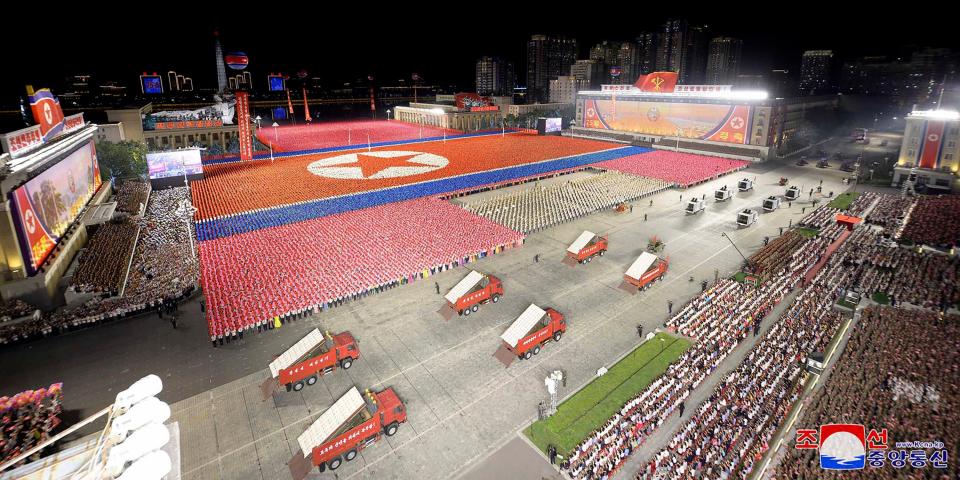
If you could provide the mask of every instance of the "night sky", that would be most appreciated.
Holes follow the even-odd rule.
[[[659,29],[665,19],[679,16],[709,26],[710,36],[729,35],[745,40],[743,73],[763,73],[772,68],[798,69],[800,55],[804,49],[832,49],[843,59],[869,54],[891,54],[910,45],[958,47],[950,15],[904,13],[904,6],[890,6],[889,17],[875,11],[841,12],[807,2],[768,2],[754,8],[732,1],[725,12],[707,13],[672,2],[673,8],[636,7],[633,12],[625,11],[622,1],[592,8],[573,4],[530,2],[539,8],[526,10],[507,2],[492,2],[468,8],[412,2],[409,8],[386,8],[370,2],[350,10],[326,7],[322,10],[270,2],[256,2],[264,7],[216,11],[191,4],[182,12],[171,11],[165,3],[123,3],[114,10],[106,2],[96,2],[81,10],[18,11],[6,19],[0,32],[7,57],[0,80],[0,103],[7,104],[23,92],[23,84],[59,85],[67,74],[88,73],[101,80],[117,80],[135,88],[139,72],[175,70],[194,79],[195,88],[211,88],[215,83],[212,31],[219,27],[225,51],[247,52],[256,86],[265,82],[263,76],[272,70],[291,74],[303,68],[329,86],[374,74],[379,83],[392,83],[417,71],[428,84],[457,84],[464,88],[472,88],[475,59],[483,54],[500,55],[516,61],[518,78],[523,73],[525,40],[535,32],[577,37],[583,59],[590,46],[601,40],[629,40],[642,31]],[[562,10],[566,14],[537,18],[541,10]],[[18,9],[15,2],[4,7],[5,13]],[[30,23],[35,18],[44,21],[42,29]]]

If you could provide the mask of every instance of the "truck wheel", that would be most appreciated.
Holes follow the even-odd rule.
[[[345,359],[341,362],[341,366],[344,370],[349,369],[352,365],[352,359],[348,358],[346,359]]]
[[[293,390],[298,392],[301,391],[304,387],[304,383],[301,381],[297,381],[293,386]]]
[[[539,345],[536,345],[532,351],[533,355],[537,355],[539,354],[541,349]]]
[[[492,298],[493,303],[497,303],[499,300],[499,295],[495,294]]]
[[[523,359],[525,360],[529,360],[532,356],[532,355],[531,351],[526,351],[523,355]]]
[[[328,468],[332,471],[337,469],[342,464],[342,460],[340,457],[336,457],[328,462]]]
[[[326,468],[326,463],[321,463],[323,464],[318,465],[318,471],[321,473],[325,472],[327,467]]]
[[[600,256],[604,256],[605,254],[605,250],[600,250],[599,254]]]
[[[475,314],[479,309],[479,304],[475,304],[472,308],[472,310]]]
[[[314,376],[308,377],[306,381],[306,384],[311,386],[314,385],[317,381],[317,377],[315,374]]]
[[[357,450],[353,449],[346,453],[344,457],[347,462],[352,461],[357,455]]]
[[[587,257],[586,262],[589,263],[592,261],[592,255],[591,257]]]
[[[585,261],[583,260],[578,260],[578,263],[581,264],[585,263]]]
[[[469,316],[471,312],[471,309],[469,308],[462,310],[462,315],[465,316]]]
[[[395,421],[394,423],[389,424],[384,431],[385,435],[388,436],[392,436],[396,434],[398,430],[398,425]]]
[[[558,341],[560,340],[562,336],[562,332],[558,331],[554,333],[553,337],[554,341]]]

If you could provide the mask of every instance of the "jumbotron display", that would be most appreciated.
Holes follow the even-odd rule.
[[[584,103],[584,127],[589,128],[632,132],[644,134],[666,136],[678,136],[686,138],[740,144],[749,144],[752,107],[745,105],[666,102],[624,100],[587,99]]]
[[[198,175],[203,173],[200,151],[196,149],[162,152],[148,153],[147,158],[149,177],[151,179],[167,178],[177,176],[189,176]]]
[[[11,197],[18,221],[17,230],[19,239],[25,247],[22,251],[29,252],[24,259],[32,274],[42,264],[59,241],[61,236],[74,221],[101,184],[99,168],[93,142],[88,142],[51,167],[12,192]]]

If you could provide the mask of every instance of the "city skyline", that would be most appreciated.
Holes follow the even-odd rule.
[[[485,56],[498,56],[515,64],[518,83],[527,79],[527,42],[535,34],[562,36],[577,39],[577,59],[588,59],[590,47],[605,40],[635,42],[637,34],[661,30],[666,20],[683,18],[693,25],[707,25],[706,39],[722,36],[735,37],[744,41],[740,73],[763,74],[772,69],[799,70],[802,53],[807,50],[832,49],[840,62],[868,55],[895,55],[906,46],[953,47],[945,29],[935,28],[939,19],[926,20],[923,27],[903,17],[866,22],[851,22],[826,16],[797,16],[772,25],[751,21],[741,16],[692,14],[645,8],[643,20],[628,24],[607,24],[564,17],[549,22],[546,15],[496,35],[470,35],[452,28],[446,36],[408,34],[416,22],[396,31],[401,19],[385,20],[383,15],[373,19],[354,17],[366,26],[356,34],[319,28],[316,22],[284,16],[282,20],[270,21],[270,14],[256,16],[256,25],[242,25],[242,21],[255,22],[251,15],[199,12],[196,19],[156,30],[137,25],[120,24],[81,33],[91,44],[116,45],[99,51],[116,51],[123,61],[109,55],[58,55],[55,61],[42,53],[57,51],[57,36],[31,37],[29,24],[17,23],[0,35],[31,40],[34,54],[18,59],[18,67],[0,79],[0,101],[7,105],[22,94],[24,84],[54,85],[70,75],[92,75],[96,81],[119,81],[134,89],[137,75],[143,71],[163,73],[171,69],[193,78],[195,90],[215,89],[217,73],[211,60],[214,43],[213,30],[220,30],[224,52],[243,51],[249,54],[255,85],[270,72],[280,71],[291,76],[301,69],[330,87],[372,76],[383,84],[393,84],[417,71],[427,84],[473,88],[477,58]],[[52,18],[53,31],[64,31],[90,13]],[[453,11],[446,15],[454,26],[458,15]],[[118,40],[133,37],[137,43]],[[899,35],[887,35],[894,27]]]

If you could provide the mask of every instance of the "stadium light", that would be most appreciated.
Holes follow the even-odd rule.
[[[956,120],[960,119],[960,112],[953,110],[947,110],[942,109],[938,110],[922,110],[912,111],[908,117],[926,118],[940,120]]]
[[[126,437],[128,433],[151,423],[161,423],[169,419],[171,412],[169,405],[152,396],[150,396],[140,401],[132,407],[124,414],[114,419],[111,426],[111,437],[119,440]]]
[[[167,427],[159,423],[151,423],[139,429],[132,434],[122,443],[110,449],[106,465],[107,472],[113,476],[120,475],[128,462],[133,462],[153,451],[160,449],[170,441],[170,434]]]
[[[430,114],[431,113],[435,115],[440,115],[444,114],[444,110],[440,108],[434,108],[430,110]]]
[[[161,450],[157,450],[142,457],[125,470],[118,480],[160,480],[171,470],[172,466],[170,458],[168,454]]]

